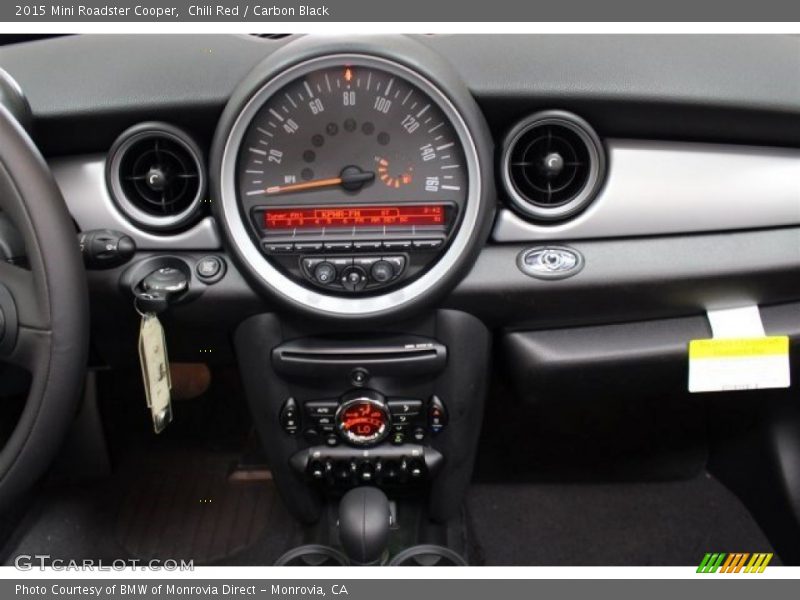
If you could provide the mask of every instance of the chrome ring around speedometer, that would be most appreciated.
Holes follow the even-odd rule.
[[[217,213],[237,258],[267,289],[295,306],[329,316],[366,317],[392,313],[410,306],[455,280],[454,273],[474,259],[475,245],[483,243],[491,202],[486,202],[486,173],[472,129],[477,129],[485,154],[487,134],[477,107],[470,105],[472,128],[446,93],[427,77],[397,61],[370,53],[349,52],[318,55],[268,74],[246,96],[240,107],[226,109],[231,126],[226,131],[224,115],[215,147],[221,142]],[[394,259],[395,271],[385,267],[374,280],[368,269],[384,259]],[[392,148],[391,138],[403,139],[403,144]],[[365,265],[353,277],[353,265]],[[322,274],[315,281],[315,268]]]

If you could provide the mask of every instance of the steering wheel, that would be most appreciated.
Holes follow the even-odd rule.
[[[89,329],[88,296],[85,271],[81,259],[74,227],[62,196],[43,158],[23,127],[8,108],[9,102],[1,101],[0,106],[0,209],[18,229],[26,247],[29,269],[0,260],[0,361],[24,368],[31,374],[30,389],[20,416],[0,453],[0,510],[5,509],[40,477],[51,463],[65,436],[74,414],[86,367]],[[5,72],[0,72],[0,100],[8,93],[8,81]]]

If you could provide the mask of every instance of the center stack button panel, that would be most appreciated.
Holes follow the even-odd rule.
[[[408,261],[406,255],[381,255],[377,256],[324,256],[302,257],[300,261],[302,274],[306,280],[317,286],[340,291],[354,292],[373,289],[385,286],[399,279],[405,272]]]

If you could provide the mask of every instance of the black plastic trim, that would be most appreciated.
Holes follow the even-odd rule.
[[[518,398],[524,402],[534,402],[540,399],[558,402],[577,395],[593,394],[599,397],[604,394],[634,390],[652,390],[656,380],[658,393],[666,397],[688,394],[688,342],[712,337],[708,319],[703,315],[607,325],[507,333],[502,340],[504,363],[514,382]],[[770,335],[787,335],[795,341],[800,340],[800,302],[762,308],[761,313],[766,333]],[[551,393],[558,388],[558,394]]]
[[[534,329],[631,321],[701,314],[707,309],[754,304],[774,304],[800,300],[800,228],[773,229],[678,236],[578,241],[570,242],[569,246],[584,256],[584,267],[576,276],[557,281],[537,280],[522,273],[516,266],[517,255],[528,246],[517,244],[486,246],[472,271],[446,300],[446,305],[478,315],[491,324],[522,329]]]
[[[447,363],[447,348],[436,340],[419,336],[397,336],[374,339],[344,339],[304,338],[283,343],[272,351],[272,364],[277,372],[288,377],[323,378],[347,368],[352,369],[363,367],[369,371],[370,376],[426,376],[440,372]]]
[[[795,146],[800,144],[800,39],[794,35],[428,35],[414,37],[453,64],[499,133],[536,109],[555,106],[581,114],[604,136],[697,140]],[[272,41],[240,35],[86,35],[55,38],[0,48],[0,63],[18,80],[30,100],[40,143],[48,155],[106,150],[117,132],[138,121],[155,118],[170,121],[210,137],[213,124],[237,83],[262,59],[296,37]]]

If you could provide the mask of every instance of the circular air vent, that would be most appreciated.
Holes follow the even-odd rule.
[[[605,153],[599,138],[590,126],[582,119],[573,114],[561,111],[546,111],[532,115],[513,128],[506,139],[502,159],[502,178],[514,207],[525,215],[543,220],[555,220],[564,219],[574,215],[589,204],[601,186],[605,173]]]
[[[164,123],[144,123],[126,130],[116,141],[110,150],[107,162],[107,178],[112,197],[122,212],[134,223],[151,230],[172,230],[188,224],[198,216],[206,184],[206,179],[201,151],[193,140],[185,133],[179,129]]]

